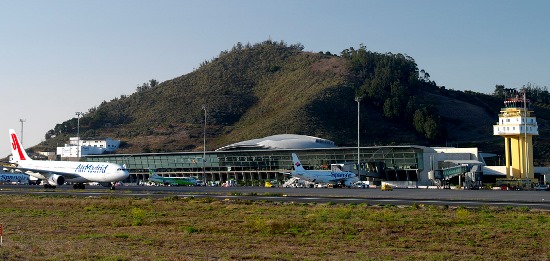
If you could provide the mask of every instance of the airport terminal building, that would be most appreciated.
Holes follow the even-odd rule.
[[[330,169],[336,167],[340,169],[359,173],[362,180],[407,182],[416,186],[426,186],[433,185],[433,181],[430,175],[431,170],[444,168],[463,163],[473,164],[483,164],[483,159],[479,156],[477,148],[433,148],[413,145],[409,146],[341,147],[337,147],[332,141],[316,137],[290,134],[281,134],[237,143],[222,147],[214,151],[194,152],[91,155],[86,157],[86,161],[104,161],[125,165],[131,174],[126,182],[132,182],[146,181],[149,176],[149,169],[154,170],[159,175],[167,177],[194,177],[207,182],[211,181],[222,182],[233,180],[242,185],[263,185],[263,181],[275,181],[280,184],[289,178],[289,173],[294,169],[290,153],[296,153],[299,157],[303,166],[307,169]]]

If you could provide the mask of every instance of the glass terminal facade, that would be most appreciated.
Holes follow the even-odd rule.
[[[149,177],[149,170],[154,170],[157,174],[167,177],[194,177],[200,180],[225,182],[232,179],[246,185],[261,184],[257,181],[268,180],[282,182],[288,178],[288,174],[293,170],[293,164],[290,153],[296,153],[299,157],[302,164],[306,169],[329,169],[337,167],[342,170],[357,172],[357,147],[339,147],[337,148],[306,149],[262,150],[245,150],[211,151],[205,152],[203,162],[203,152],[149,153],[139,154],[90,155],[86,157],[86,161],[101,162],[110,162],[123,165],[130,171],[130,177],[124,182],[131,182],[146,181]],[[425,147],[419,146],[384,146],[380,147],[360,147],[359,172],[362,180],[368,180],[417,181],[419,174],[424,168],[423,155]]]

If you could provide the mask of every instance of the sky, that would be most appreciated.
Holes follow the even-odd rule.
[[[229,50],[238,42],[252,44],[270,40],[303,45],[304,51],[340,53],[344,49],[364,45],[368,50],[381,53],[403,53],[414,58],[420,70],[424,69],[439,86],[457,90],[468,90],[490,94],[497,84],[510,88],[520,88],[528,83],[542,87],[550,85],[550,1],[542,0],[358,0],[274,0],[93,0],[50,0],[0,0],[0,94],[3,111],[0,122],[0,133],[5,131],[5,138],[0,138],[0,159],[10,153],[8,129],[13,128],[20,134],[23,125],[23,144],[26,149],[44,140],[45,133],[57,124],[76,117],[76,112],[85,112],[105,101],[133,93],[138,85],[153,79],[163,82],[192,72],[203,62],[217,57],[221,51]]]

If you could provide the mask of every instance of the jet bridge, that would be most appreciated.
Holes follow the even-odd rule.
[[[463,185],[465,189],[477,189],[481,188],[482,184],[483,175],[482,171],[482,167],[483,163],[479,161],[475,160],[445,160],[443,165],[446,167],[437,170],[433,170],[429,172],[429,179],[433,181],[438,187],[450,188],[450,181],[452,178],[459,177],[459,186]]]

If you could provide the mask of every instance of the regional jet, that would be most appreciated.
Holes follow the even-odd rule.
[[[305,170],[300,162],[298,156],[294,153],[292,153],[292,157],[294,164],[294,169],[291,173],[292,177],[297,177],[311,182],[329,184],[340,184],[345,186],[350,187],[356,182],[360,180],[355,173],[351,172],[335,172],[328,170]]]
[[[9,132],[13,159],[10,162],[14,165],[4,168],[13,169],[22,172],[39,179],[45,180],[44,185],[45,188],[54,188],[67,182],[74,183],[73,188],[78,189],[85,189],[84,183],[91,182],[97,182],[103,186],[110,187],[113,191],[115,188],[115,182],[126,179],[129,175],[128,171],[120,165],[106,162],[86,162],[64,161],[54,161],[32,160],[21,146],[18,138],[14,130],[10,128]]]
[[[198,181],[194,178],[190,177],[163,177],[157,174],[152,170],[150,170],[150,174],[149,181],[158,184],[168,185],[175,186],[196,186]]]
[[[23,174],[4,173],[0,173],[0,183],[9,183],[28,184],[29,182],[29,175]]]

